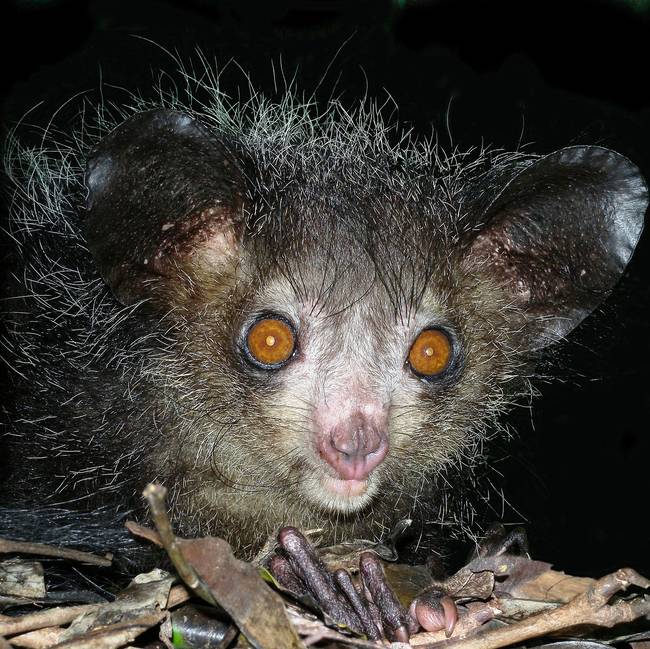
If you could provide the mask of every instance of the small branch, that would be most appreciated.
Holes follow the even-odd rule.
[[[185,587],[184,585],[178,585],[173,587],[170,591],[167,602],[166,609],[169,610],[177,606],[186,602],[191,599],[192,595]]]
[[[132,642],[135,638],[148,629],[158,624],[168,615],[163,611],[158,613],[148,614],[129,622],[110,625],[84,634],[76,638],[62,642],[53,646],[52,649],[102,649],[107,646],[119,646]],[[110,645],[106,644],[110,639]]]
[[[11,647],[18,647],[26,649],[49,649],[58,643],[65,630],[59,627],[50,627],[41,629],[22,634],[11,639]]]
[[[11,640],[14,646],[29,649],[47,649],[58,643],[60,636],[64,630],[58,627],[69,623],[82,614],[89,613],[101,607],[101,604],[88,605],[69,607],[61,607],[26,615],[19,618],[4,616],[0,620],[0,636],[14,636]],[[166,608],[171,609],[191,599],[191,593],[182,585],[177,585],[170,590]],[[117,629],[115,633],[126,633],[125,629]]]
[[[0,636],[10,636],[48,627],[65,625],[75,619],[79,615],[96,610],[100,604],[93,604],[68,607],[59,607],[41,611],[16,618],[9,622],[0,622]]]
[[[108,556],[102,557],[89,553],[71,549],[63,548],[41,544],[16,541],[0,538],[0,554],[7,553],[12,553],[36,555],[67,559],[101,567],[110,567],[112,564],[112,559]]]
[[[530,639],[544,636],[576,626],[585,624],[609,628],[621,623],[630,622],[644,615],[650,614],[650,601],[646,598],[639,598],[629,601],[618,601],[611,605],[607,604],[613,595],[626,589],[632,584],[646,589],[650,587],[650,582],[632,569],[626,568],[604,577],[597,581],[586,591],[561,607],[531,616],[515,624],[481,633],[465,638],[460,637],[456,639],[425,645],[421,648],[454,649],[462,646],[462,649],[497,649],[514,644],[520,644]]]

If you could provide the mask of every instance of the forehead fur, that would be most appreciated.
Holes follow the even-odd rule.
[[[285,188],[281,193],[259,199],[248,209],[262,213],[261,205],[266,206],[265,215],[255,229],[251,228],[244,244],[253,253],[246,256],[254,262],[256,279],[263,286],[267,277],[282,276],[298,298],[305,302],[326,302],[329,312],[335,312],[363,299],[366,294],[379,291],[392,310],[401,313],[417,306],[428,288],[435,287],[440,291],[446,291],[451,281],[451,270],[458,264],[460,254],[455,243],[460,235],[448,208],[434,193],[419,201],[386,201],[380,185],[362,202],[348,192],[327,186],[322,190],[313,180],[307,187]]]

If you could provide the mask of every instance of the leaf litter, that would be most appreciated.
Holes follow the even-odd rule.
[[[156,531],[131,523],[128,527],[133,534],[164,547],[176,571],[171,573],[158,569],[137,576],[112,601],[60,606],[62,599],[43,590],[43,568],[36,556],[101,565],[111,557],[96,557],[63,548],[42,547],[0,539],[0,571],[0,649],[7,647],[74,649],[120,649],[124,647],[222,649],[227,647],[265,649],[298,649],[302,647],[388,647],[387,641],[370,641],[323,615],[312,597],[297,597],[280,586],[263,564],[275,545],[271,542],[253,563],[238,560],[225,540],[217,538],[182,539],[174,535],[165,511],[165,489],[151,484],[145,489]],[[411,646],[441,649],[495,649],[525,646],[540,649],[600,649],[625,643],[633,649],[650,649],[650,581],[630,568],[623,568],[599,579],[572,576],[552,569],[550,564],[518,555],[479,556],[443,581],[434,582],[426,566],[399,565],[392,540],[382,545],[351,543],[319,550],[320,556],[331,570],[342,568],[355,574],[360,554],[370,549],[383,561],[386,578],[397,598],[407,605],[422,590],[433,585],[450,595],[458,607],[459,619],[450,638],[443,631],[414,633],[409,640]],[[403,643],[391,643],[393,649],[410,646]]]

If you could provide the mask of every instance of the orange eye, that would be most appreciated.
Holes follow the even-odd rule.
[[[295,347],[295,337],[292,329],[284,320],[273,318],[264,318],[253,324],[248,332],[246,340],[247,348],[253,360],[261,364],[273,366],[286,362],[293,354]]]
[[[442,331],[437,329],[428,329],[421,332],[413,343],[408,356],[408,361],[410,366],[415,373],[422,376],[429,377],[441,374],[449,365],[451,361],[453,351],[452,344],[449,337]]]

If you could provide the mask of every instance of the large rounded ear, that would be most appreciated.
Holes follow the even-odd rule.
[[[170,110],[160,109],[137,114],[126,121],[99,142],[88,158],[85,181],[88,192],[85,231],[88,247],[95,259],[100,273],[120,302],[130,304],[167,290],[171,292],[186,268],[201,257],[218,264],[236,251],[242,235],[242,213],[243,176],[233,157],[220,139],[190,115]]]
[[[478,262],[510,291],[514,303],[522,309],[526,320],[522,324],[527,347],[531,350],[543,347],[563,337],[603,301],[623,272],[639,239],[648,202],[648,189],[639,169],[624,157],[608,149],[592,146],[577,146],[563,149],[541,158],[518,170],[496,194],[479,218],[482,224],[471,233],[468,259],[473,264]]]

